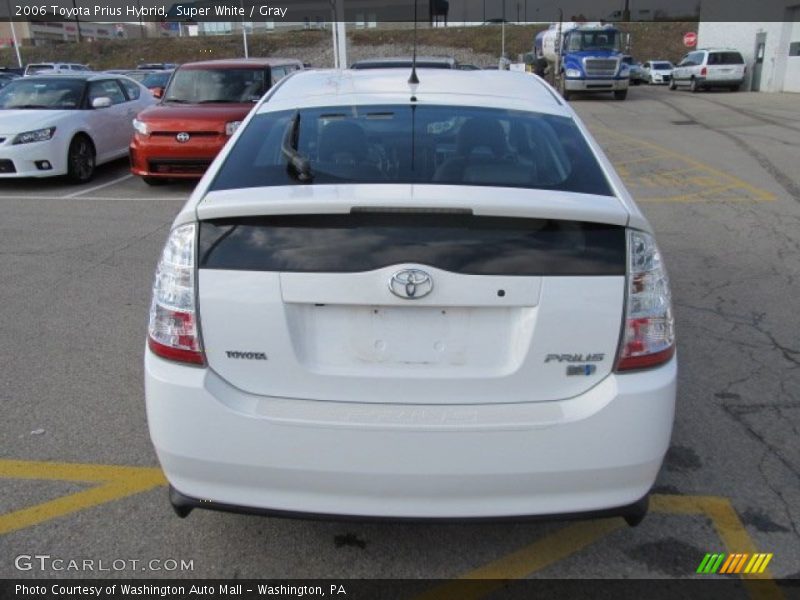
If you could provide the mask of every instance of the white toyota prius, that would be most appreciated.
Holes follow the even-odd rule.
[[[569,105],[538,77],[522,73],[419,70],[419,83],[410,84],[406,69],[360,71],[307,71],[287,77],[260,101],[212,165],[175,220],[156,271],[145,361],[146,404],[151,437],[170,486],[170,502],[181,517],[197,507],[279,515],[420,519],[514,518],[554,515],[621,515],[634,525],[644,517],[650,492],[669,445],[675,404],[677,363],[668,277],[651,229],[601,150]]]

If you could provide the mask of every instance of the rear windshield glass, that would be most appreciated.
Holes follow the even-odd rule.
[[[185,69],[177,70],[171,80],[164,97],[164,102],[185,103],[256,103],[268,88],[264,69]]]
[[[674,68],[672,64],[668,62],[657,62],[652,64],[652,68],[659,70],[670,69]]]
[[[470,107],[395,105],[371,106],[340,106],[265,113],[255,116],[236,143],[211,186],[212,190],[289,185],[310,181],[316,184],[354,183],[422,183],[546,189],[612,196],[609,185],[581,132],[570,118],[529,112]]]
[[[623,275],[625,271],[626,243],[624,227],[571,221],[476,216],[464,214],[386,213],[358,212],[347,214],[269,216],[212,220],[201,223],[199,241],[199,267],[206,269],[294,272],[361,272],[406,262],[428,265],[456,273],[482,275]]]
[[[708,61],[708,65],[719,65],[742,64],[744,63],[742,56],[737,52],[713,52],[709,54]]]

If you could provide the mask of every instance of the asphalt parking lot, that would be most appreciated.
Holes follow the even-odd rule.
[[[800,320],[797,313],[800,276],[800,123],[796,95],[669,92],[665,87],[632,87],[626,102],[595,98],[572,102],[607,152],[654,226],[671,276],[677,321],[680,383],[672,446],[654,492],[651,515],[637,528],[628,528],[621,519],[513,524],[372,524],[285,520],[196,511],[183,521],[174,516],[147,432],[142,387],[142,354],[153,270],[170,223],[193,187],[189,183],[151,188],[129,175],[125,161],[101,167],[95,182],[78,188],[59,181],[0,181],[0,399],[3,417],[0,421],[0,577],[81,576],[435,578],[609,577],[640,578],[717,577],[694,574],[706,552],[774,554],[762,578],[800,577]],[[97,572],[44,569],[17,570],[15,556],[40,554],[64,560],[127,561],[125,569]],[[169,561],[191,561],[191,570],[168,570]]]

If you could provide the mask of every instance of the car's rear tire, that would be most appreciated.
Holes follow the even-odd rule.
[[[142,179],[147,185],[154,186],[158,186],[163,185],[167,183],[167,179],[155,177],[143,176]]]
[[[671,79],[669,85],[669,90],[674,91],[677,89],[677,86],[674,79]]]
[[[689,88],[692,93],[697,93],[700,89],[696,79],[692,78],[690,82],[690,88]]]
[[[736,92],[740,91],[741,87],[741,84],[738,84],[731,86],[730,89],[731,92]]]
[[[96,165],[95,148],[90,138],[84,134],[78,134],[72,140],[68,149],[67,164],[67,177],[69,181],[75,184],[80,184],[88,182],[93,178]]]
[[[616,90],[613,92],[614,96],[614,99],[620,101],[625,100],[627,96],[628,91],[627,89],[625,90]]]

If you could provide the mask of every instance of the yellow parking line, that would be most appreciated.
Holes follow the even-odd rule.
[[[28,527],[88,508],[160,487],[167,483],[160,468],[12,460],[0,460],[0,478],[81,482],[100,484],[88,489],[29,507],[0,515],[0,535]],[[423,599],[456,598],[465,600],[482,597],[500,588],[505,580],[522,578],[541,570],[579,551],[605,536],[626,526],[621,518],[577,522],[507,555],[466,573],[455,581],[433,589],[417,598]],[[651,495],[651,511],[683,515],[704,515],[710,518],[717,532],[729,552],[756,554],[757,549],[730,502],[723,497],[703,496]],[[766,568],[760,572],[741,573],[752,597],[758,600],[776,600],[784,597],[769,572]],[[464,580],[481,580],[467,585]]]
[[[0,515],[0,535],[28,527],[88,508],[163,486],[167,483],[160,469],[156,468],[102,465],[10,460],[0,460],[0,478],[100,483],[93,487],[26,508]]]
[[[628,159],[613,163],[627,166],[627,165],[655,160],[662,158],[670,157],[672,156],[661,153],[662,154],[651,155],[628,160]]]
[[[673,196],[653,197],[642,196],[636,198],[637,202],[689,202],[697,198],[713,193],[718,193],[727,190],[739,188],[735,185],[720,185],[711,187],[698,191],[679,194]],[[742,200],[742,198],[723,198],[726,200]]]
[[[510,554],[463,574],[456,580],[434,588],[414,598],[417,600],[432,600],[441,598],[449,600],[474,600],[490,594],[503,586],[506,580],[525,578],[555,563],[576,553],[605,536],[626,527],[622,518],[579,522],[566,527]],[[704,515],[710,518],[717,532],[730,553],[757,553],[755,545],[729,501],[723,497],[663,495],[651,495],[650,509],[654,512],[681,515]],[[740,573],[751,597],[757,600],[780,600],[784,597],[768,570],[761,573]]]
[[[775,195],[770,192],[756,187],[745,181],[718,169],[696,161],[682,154],[665,147],[624,134],[615,131],[604,127],[596,127],[605,134],[615,138],[625,140],[631,144],[649,148],[663,153],[665,157],[669,157],[677,159],[688,164],[696,164],[699,168],[720,177],[732,182],[735,186],[748,190],[759,199],[765,201],[770,201],[775,199]]]
[[[755,543],[749,535],[735,510],[727,498],[712,496],[700,496],[654,495],[651,499],[651,508],[656,511],[677,514],[703,514],[710,518],[715,529],[729,552],[740,552],[751,554],[758,553]],[[751,597],[757,600],[778,600],[784,597],[769,571],[766,570],[760,573],[740,573]],[[765,580],[757,582],[753,580]]]
[[[604,519],[579,522],[562,529],[508,555],[462,575],[456,580],[435,588],[415,598],[415,600],[432,600],[436,599],[469,600],[483,597],[503,586],[506,580],[523,578],[534,572],[539,571],[575,553],[605,536],[626,526],[622,519]],[[480,582],[465,582],[465,580],[480,580]]]

